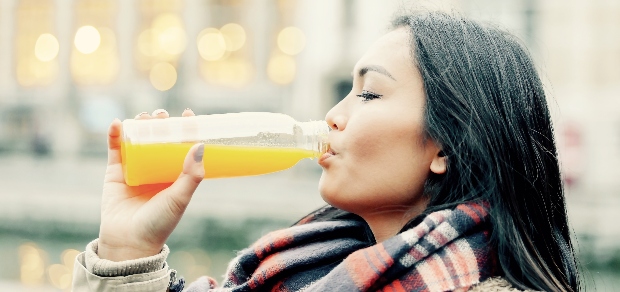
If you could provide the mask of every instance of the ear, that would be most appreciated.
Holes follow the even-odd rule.
[[[438,151],[433,158],[432,163],[431,161],[430,169],[433,173],[438,174],[443,174],[446,172],[447,166],[447,158],[444,153],[443,151],[439,150]]]

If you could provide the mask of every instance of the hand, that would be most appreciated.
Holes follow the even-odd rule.
[[[189,151],[185,159],[182,173],[174,183],[144,185],[132,187],[125,183],[121,160],[121,133],[122,123],[116,118],[109,127],[108,138],[108,162],[104,181],[98,251],[99,258],[115,261],[120,261],[140,258],[158,254],[162,249],[165,242],[180,220],[194,192],[204,177],[204,170],[202,160],[203,148],[202,144],[196,144]],[[146,113],[139,114],[135,119],[166,118],[170,115],[164,110],[156,110],[152,116]],[[183,112],[182,116],[194,116],[193,112],[188,109]]]

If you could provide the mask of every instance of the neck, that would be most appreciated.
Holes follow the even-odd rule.
[[[410,206],[405,207],[401,206],[388,208],[390,209],[372,211],[365,214],[357,214],[364,219],[369,226],[374,236],[377,243],[380,243],[387,239],[396,235],[404,226],[408,222],[423,212],[427,205],[428,201],[424,200],[423,202]]]

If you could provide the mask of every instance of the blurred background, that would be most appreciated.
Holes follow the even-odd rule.
[[[544,78],[554,120],[567,194],[567,204],[588,291],[620,291],[620,150],[620,2],[615,0],[518,0],[504,1],[482,0],[436,1],[319,0],[4,0],[0,2],[0,291],[69,291],[74,256],[98,235],[102,179],[105,170],[106,130],[113,118],[131,118],[139,112],[164,108],[177,117],[187,106],[199,114],[251,111],[283,112],[301,121],[323,119],[325,113],[350,91],[352,67],[370,44],[388,30],[390,19],[402,8],[453,10],[478,20],[491,22],[519,36],[530,48]],[[320,171],[315,161],[303,161],[291,170],[259,177],[207,180],[200,186],[184,218],[169,240],[172,251],[169,261],[189,282],[204,274],[219,279],[234,254],[268,231],[287,226],[323,204],[316,189]]]

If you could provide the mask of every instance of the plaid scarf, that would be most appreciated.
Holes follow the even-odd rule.
[[[368,241],[365,222],[357,220],[313,221],[313,215],[303,219],[295,226],[267,234],[249,248],[241,251],[230,265],[222,288],[217,289],[215,281],[204,276],[189,286],[187,292],[210,291],[392,291],[436,291],[465,290],[495,274],[495,258],[488,244],[489,233],[488,214],[484,205],[474,203],[462,204],[451,210],[443,210],[431,213],[420,219],[419,224],[379,244],[373,244]]]

